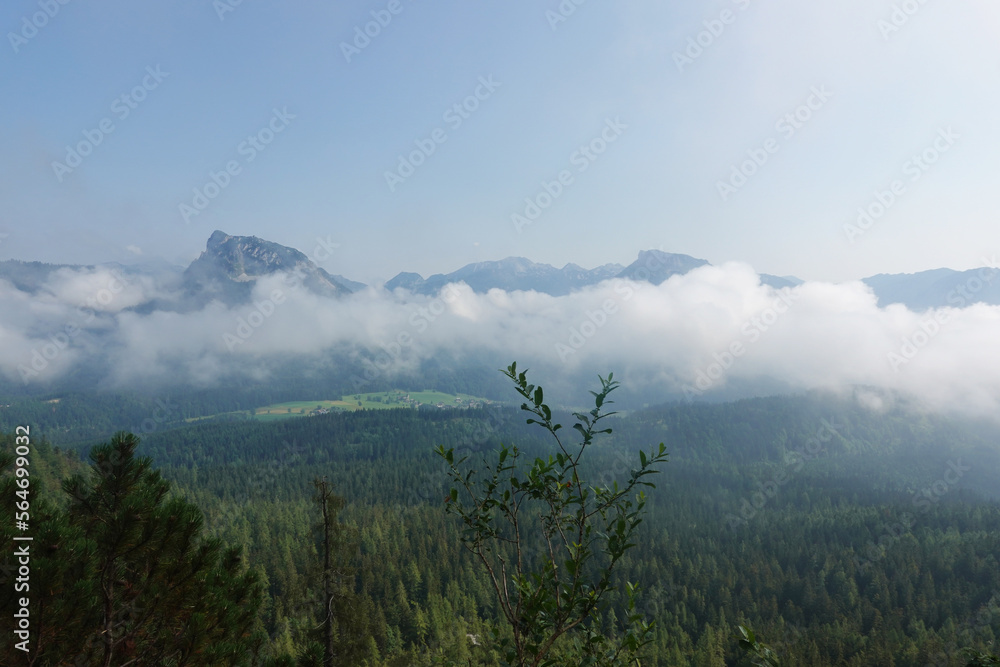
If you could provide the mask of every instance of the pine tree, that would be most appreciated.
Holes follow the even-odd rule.
[[[262,593],[255,575],[244,571],[238,551],[224,549],[218,541],[201,538],[201,514],[194,505],[170,496],[170,485],[150,469],[150,461],[133,455],[139,439],[130,434],[119,434],[108,444],[93,449],[89,474],[78,474],[63,483],[67,502],[51,496],[44,465],[31,466],[31,572],[30,605],[32,640],[29,654],[14,650],[12,641],[0,646],[0,664],[95,666],[99,665],[182,666],[250,664],[261,637],[255,633]],[[5,508],[11,507],[14,477],[1,475],[0,488]],[[1,508],[0,544],[8,547],[12,523]],[[12,604],[5,581],[0,607],[5,617]],[[12,457],[0,453],[0,474],[11,467]],[[41,463],[47,454],[44,446],[34,451],[33,462]]]
[[[337,517],[347,503],[344,498],[333,493],[326,478],[317,478],[312,482],[317,491],[315,498],[320,510],[321,521],[317,526],[320,537],[319,552],[321,556],[320,574],[323,587],[319,626],[323,660],[323,667],[334,667],[338,665],[356,665],[361,654],[367,650],[367,623],[368,615],[354,589],[355,569],[351,564],[357,549],[357,531],[339,521]]]
[[[69,524],[82,532],[89,550],[76,556],[85,560],[85,580],[92,584],[90,596],[81,602],[90,625],[88,635],[72,654],[82,656],[76,663],[96,665],[248,665],[260,639],[254,632],[262,599],[262,590],[255,573],[244,569],[238,549],[225,549],[219,540],[203,538],[201,510],[182,499],[170,496],[170,484],[152,469],[150,459],[134,456],[140,440],[131,433],[117,433],[108,444],[93,448],[91,476],[75,475],[62,485],[70,497]]]

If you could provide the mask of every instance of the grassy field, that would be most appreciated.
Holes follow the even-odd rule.
[[[343,395],[340,400],[317,400],[288,402],[256,408],[254,418],[265,421],[295,417],[306,416],[324,411],[372,409],[415,408],[424,405],[450,407],[463,407],[473,404],[481,405],[490,402],[484,399],[462,394],[453,395],[431,390],[416,392],[407,392],[398,390],[384,392]]]
[[[300,416],[305,416],[320,409],[324,409],[328,411],[357,409],[344,401],[322,400],[314,401],[294,401],[256,408],[255,415],[257,419],[265,421]]]

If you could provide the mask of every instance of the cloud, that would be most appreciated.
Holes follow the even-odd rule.
[[[152,277],[133,275],[126,276],[121,270],[108,267],[99,267],[91,269],[62,268],[55,271],[46,282],[44,295],[40,297],[42,301],[102,312],[114,313],[136,306],[149,300],[157,290]]]
[[[49,363],[30,382],[54,379],[97,354],[108,360],[110,380],[119,385],[179,380],[206,386],[235,371],[255,380],[265,379],[278,360],[312,358],[338,351],[368,360],[383,374],[417,371],[423,361],[435,358],[495,360],[497,367],[515,359],[535,370],[547,386],[588,387],[597,374],[613,371],[633,394],[645,394],[649,403],[683,396],[696,399],[778,385],[791,389],[863,390],[863,402],[874,409],[886,401],[880,390],[911,396],[928,407],[982,414],[996,413],[1000,396],[1000,307],[980,304],[915,313],[897,304],[879,309],[875,295],[861,281],[840,284],[811,282],[778,291],[761,283],[756,271],[742,263],[700,268],[657,285],[614,279],[559,298],[535,292],[474,292],[464,284],[450,285],[434,297],[370,288],[341,299],[327,299],[304,290],[292,276],[276,275],[257,281],[250,305],[230,308],[216,301],[192,313],[134,309],[163,291],[148,278],[129,278],[126,284],[110,269],[57,271],[38,295],[24,294],[8,283],[0,283],[0,372],[19,382],[36,351]],[[46,357],[61,341],[69,343],[50,359]]]

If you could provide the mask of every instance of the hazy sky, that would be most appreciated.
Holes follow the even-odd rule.
[[[364,282],[390,278],[398,271],[447,272],[467,263],[518,255],[553,264],[630,263],[640,249],[659,248],[721,263],[740,259],[765,272],[840,281],[878,273],[975,267],[1000,250],[997,204],[1000,5],[983,0],[955,3],[908,0],[653,2],[391,0],[331,2],[243,0],[179,0],[168,3],[67,0],[9,0],[0,12],[0,257],[76,263],[162,258],[184,264],[199,254],[212,230],[259,236],[310,252],[321,238],[339,245],[323,268]],[[886,212],[850,232],[861,206],[877,212]]]

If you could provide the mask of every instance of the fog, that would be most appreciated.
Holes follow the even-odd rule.
[[[744,263],[705,266],[657,285],[615,278],[560,298],[534,292],[474,292],[463,283],[449,285],[434,298],[372,287],[340,299],[321,298],[303,288],[295,276],[278,274],[256,281],[252,304],[232,308],[215,301],[190,312],[145,309],[169,295],[169,285],[148,276],[124,275],[108,268],[56,271],[36,294],[24,293],[8,282],[0,282],[0,371],[10,384],[56,383],[81,364],[102,360],[110,387],[127,387],[168,381],[206,386],[233,371],[264,381],[277,359],[318,357],[335,349],[351,351],[379,375],[415,371],[423,361],[438,357],[495,359],[496,368],[513,360],[533,368],[538,383],[574,386],[611,371],[633,392],[645,392],[653,402],[675,398],[699,400],[771,386],[853,393],[860,386],[867,405],[878,408],[880,391],[908,396],[929,408],[979,414],[995,413],[1000,389],[1000,307],[980,304],[915,313],[898,304],[879,309],[875,295],[861,282],[838,284],[814,282],[777,290],[762,284],[756,272]]]

